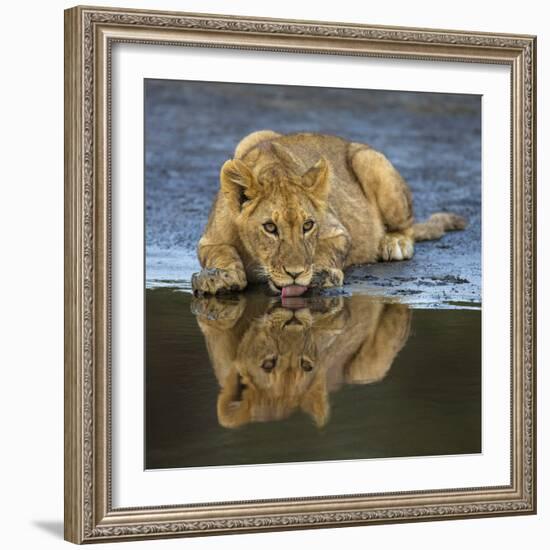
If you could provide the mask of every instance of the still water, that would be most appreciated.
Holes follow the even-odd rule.
[[[200,299],[174,289],[160,288],[146,290],[146,469],[456,454],[481,453],[481,311],[477,309],[417,309],[365,295],[301,298],[281,300],[254,293]]]

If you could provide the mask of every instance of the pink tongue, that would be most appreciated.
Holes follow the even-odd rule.
[[[293,297],[300,296],[305,293],[308,289],[308,287],[306,286],[295,285],[291,285],[289,286],[283,287],[282,292],[282,296],[283,298],[288,297]]]

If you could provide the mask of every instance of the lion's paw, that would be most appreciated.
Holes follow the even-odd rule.
[[[241,316],[244,310],[246,302],[244,296],[240,295],[227,296],[222,298],[221,296],[206,295],[201,297],[193,297],[191,304],[191,312],[200,319],[207,322],[214,321],[218,325],[225,323],[230,325],[237,321]]]
[[[401,233],[387,233],[382,239],[380,246],[380,258],[384,261],[397,261],[411,259],[414,253],[414,240],[410,237],[406,236]]]
[[[232,292],[243,290],[247,286],[246,275],[241,271],[220,269],[215,268],[204,269],[198,273],[194,273],[191,280],[193,292],[197,295],[212,294],[216,294]]]
[[[315,288],[325,288],[340,287],[343,285],[344,277],[342,270],[333,268],[318,266],[320,267],[315,268],[311,283],[311,286]]]

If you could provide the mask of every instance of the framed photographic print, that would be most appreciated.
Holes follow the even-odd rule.
[[[536,37],[526,36],[100,8],[76,7],[65,11],[65,539],[77,543],[536,513],[535,420],[535,101]]]

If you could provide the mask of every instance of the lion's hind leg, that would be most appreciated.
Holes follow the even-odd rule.
[[[379,259],[383,261],[396,261],[410,259],[414,253],[414,235],[412,230],[413,218],[412,197],[409,187],[390,161],[381,153],[364,144],[356,143],[351,143],[348,150],[348,160],[367,197],[370,197],[376,201],[386,231],[379,244]]]

